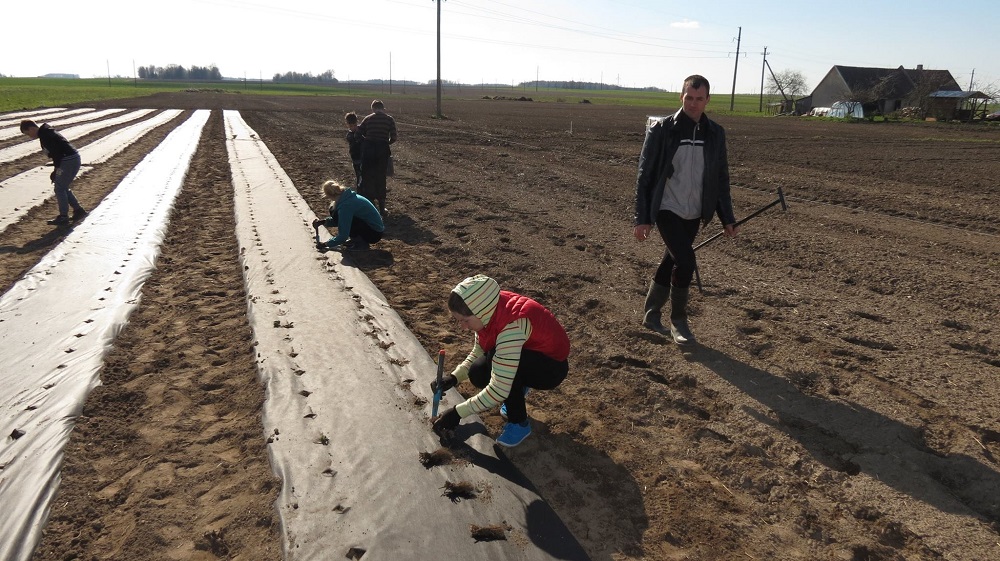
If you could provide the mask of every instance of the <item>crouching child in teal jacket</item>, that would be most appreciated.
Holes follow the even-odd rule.
[[[322,186],[325,196],[334,203],[329,207],[330,216],[323,220],[314,220],[313,224],[314,228],[321,224],[327,227],[337,226],[337,235],[325,242],[317,242],[317,249],[322,250],[335,248],[342,245],[349,251],[361,251],[368,250],[371,244],[381,240],[384,232],[384,224],[380,213],[369,200],[359,195],[353,190],[329,179]]]

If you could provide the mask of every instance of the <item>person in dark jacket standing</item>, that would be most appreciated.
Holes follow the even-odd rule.
[[[84,217],[87,213],[77,200],[71,189],[70,185],[77,175],[81,165],[80,155],[64,136],[57,132],[47,124],[37,125],[33,120],[23,120],[20,124],[20,131],[31,139],[38,139],[44,152],[53,160],[54,171],[50,174],[50,179],[53,183],[59,213],[56,218],[47,222],[52,225],[63,225],[71,223],[68,213],[70,205],[75,209],[71,220],[76,221]]]
[[[361,170],[362,176],[361,182],[358,187],[358,193],[375,203],[381,214],[386,215],[385,201],[386,195],[386,176],[390,153],[390,144],[395,143],[397,138],[396,120],[385,111],[383,101],[375,100],[371,103],[372,113],[365,117],[359,126],[359,131],[363,137]]]
[[[710,83],[702,75],[692,75],[685,79],[680,98],[682,106],[674,115],[663,118],[650,118],[639,160],[637,176],[633,235],[639,241],[646,240],[655,224],[666,246],[665,253],[649,287],[644,305],[643,326],[665,335],[669,333],[676,344],[685,345],[696,342],[687,322],[687,308],[690,286],[695,270],[693,243],[702,221],[707,224],[716,213],[723,224],[726,236],[732,237],[738,234],[732,203],[725,133],[722,127],[707,117],[704,112],[710,98]],[[661,309],[669,301],[671,306],[669,331],[661,324]]]

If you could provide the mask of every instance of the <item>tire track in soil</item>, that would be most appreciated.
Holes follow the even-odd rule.
[[[279,483],[271,473],[260,417],[264,391],[257,377],[233,222],[233,197],[221,115],[217,110],[211,116],[174,209],[155,272],[143,287],[141,301],[107,358],[100,386],[89,396],[66,449],[62,482],[34,560],[99,559],[161,560],[167,558],[265,560],[281,559],[281,541],[273,511]]]

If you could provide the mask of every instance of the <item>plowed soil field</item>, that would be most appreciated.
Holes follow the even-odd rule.
[[[557,390],[527,397],[536,433],[508,455],[560,515],[594,560],[991,560],[1000,553],[1000,127],[938,123],[849,123],[788,118],[716,117],[728,132],[733,194],[738,219],[786,195],[787,211],[776,205],[744,225],[738,239],[719,239],[698,251],[702,292],[692,292],[691,325],[701,344],[687,350],[640,326],[644,294],[664,247],[657,237],[637,243],[631,235],[634,180],[647,115],[675,111],[677,99],[665,96],[660,111],[593,104],[482,99],[444,100],[444,118],[435,118],[435,100],[400,93],[381,96],[399,126],[385,240],[350,261],[370,277],[431,354],[446,348],[451,369],[473,342],[451,320],[444,303],[453,284],[474,273],[491,274],[504,287],[539,299],[562,320],[572,338],[571,375]],[[141,304],[123,331],[66,449],[62,484],[35,560],[281,559],[282,554],[260,408],[264,395],[257,379],[233,226],[233,198],[219,110],[206,128]],[[238,109],[267,145],[317,214],[326,212],[319,186],[324,179],[353,180],[342,123],[345,111],[367,114],[371,96],[278,98],[201,92],[105,103],[109,107]],[[6,290],[63,235],[43,222],[56,214],[52,202],[0,235],[0,285]],[[170,126],[80,179],[74,190],[87,207],[94,207]],[[0,166],[4,178],[44,159]],[[495,413],[483,419],[493,435],[503,423]],[[721,228],[717,221],[703,229],[706,237]],[[316,293],[316,306],[337,295]]]

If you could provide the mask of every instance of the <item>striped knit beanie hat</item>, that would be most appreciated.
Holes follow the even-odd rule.
[[[479,274],[462,280],[452,291],[458,294],[477,318],[481,320],[483,324],[487,324],[495,311],[499,299],[500,291],[499,285],[493,278]]]

